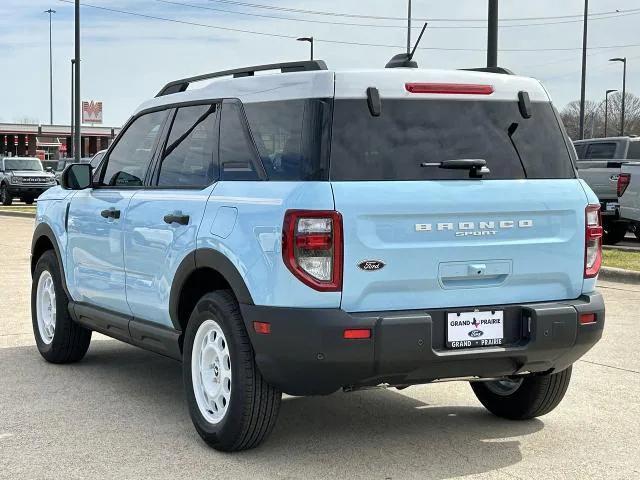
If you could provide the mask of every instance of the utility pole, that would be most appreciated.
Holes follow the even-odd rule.
[[[49,13],[49,43],[50,77],[50,124],[53,125],[53,91],[52,82],[53,84],[52,77],[52,14],[56,14],[56,11],[52,9],[49,9],[43,13]]]
[[[580,122],[579,133],[580,139],[584,139],[585,102],[586,84],[587,49],[588,27],[588,0],[585,0],[583,27],[583,37],[582,60],[581,87],[580,112]]]
[[[498,0],[489,0],[488,5],[488,24],[487,47],[487,68],[498,67],[498,21],[499,15],[498,4]]]
[[[75,77],[74,108],[75,125],[74,140],[74,157],[76,162],[79,163],[81,159],[81,153],[82,149],[81,140],[80,89],[80,0],[75,0],[75,72],[74,79]]]
[[[622,98],[622,102],[621,109],[622,107],[621,117],[620,136],[624,136],[625,124],[625,108],[626,86],[626,69],[627,57],[618,57],[610,59],[610,61],[615,62],[623,62],[623,83]]]
[[[608,97],[610,93],[617,92],[617,90],[615,89],[608,89],[607,91],[606,89],[605,100],[605,118],[604,133],[604,137],[607,137],[608,121]]]
[[[408,17],[407,38],[407,55],[410,55],[412,46],[411,43],[411,39],[412,17],[412,0],[408,0]]]

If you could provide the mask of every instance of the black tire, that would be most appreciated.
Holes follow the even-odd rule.
[[[570,381],[572,368],[570,367],[563,371],[549,375],[531,376],[525,377],[515,392],[508,394],[499,394],[491,390],[487,382],[471,382],[471,386],[478,400],[492,413],[497,416],[513,420],[524,420],[544,415],[556,408],[565,395]]]
[[[614,245],[618,243],[624,239],[628,230],[628,224],[625,222],[608,222],[604,224],[604,231],[603,240],[604,244],[610,245]]]
[[[0,186],[0,200],[3,206],[8,206],[12,205],[13,198],[12,197],[9,193],[6,185],[4,184]]]
[[[215,449],[228,452],[250,449],[259,445],[270,434],[275,424],[281,403],[281,392],[267,383],[262,377],[256,365],[252,346],[244,325],[237,301],[230,291],[218,291],[204,295],[198,302],[190,318],[185,332],[183,356],[183,376],[190,415],[196,430],[205,442]],[[207,320],[214,320],[220,327],[227,341],[231,366],[231,392],[227,411],[218,423],[212,423],[204,417],[197,402],[192,377],[192,354],[198,328]]]
[[[81,360],[87,352],[91,339],[91,331],[74,322],[68,313],[68,298],[63,288],[60,268],[55,254],[52,250],[48,250],[38,259],[33,276],[31,298],[32,323],[37,347],[43,358],[49,362],[58,364],[71,363]],[[49,344],[43,337],[38,326],[38,315],[36,307],[38,284],[41,277],[45,271],[49,272],[53,281],[53,286],[55,293],[55,304],[56,308],[55,321],[55,331]]]
[[[32,198],[25,198],[27,199],[23,199],[24,203],[28,205],[32,205],[34,203],[34,199]]]

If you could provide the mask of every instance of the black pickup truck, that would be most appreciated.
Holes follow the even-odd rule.
[[[6,157],[0,160],[0,200],[3,205],[11,205],[14,198],[18,198],[28,204],[32,204],[36,198],[49,188],[56,185],[55,174],[45,171],[41,162],[38,158],[26,157]]]

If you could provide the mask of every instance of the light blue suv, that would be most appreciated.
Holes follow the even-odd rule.
[[[86,164],[71,165],[62,173],[61,184],[39,197],[32,249],[32,307],[34,332],[40,354],[51,363],[75,362],[86,354],[92,330],[182,361],[189,410],[197,431],[212,447],[227,451],[256,447],[270,432],[278,415],[281,394],[312,395],[377,386],[398,388],[450,379],[469,381],[479,400],[494,414],[515,420],[546,414],[560,402],[570,381],[571,365],[601,338],[605,306],[595,284],[601,262],[601,228],[598,198],[576,175],[575,153],[544,88],[534,79],[484,71],[445,71],[404,68],[342,72],[328,71],[324,62],[311,61],[253,67],[174,81],[136,111],[96,169]],[[192,82],[212,80],[205,88],[187,89]]]

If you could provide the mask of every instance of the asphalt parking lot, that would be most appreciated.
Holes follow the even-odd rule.
[[[39,478],[82,479],[111,478],[337,478],[398,479],[410,478],[565,479],[592,478],[631,479],[640,477],[640,287],[613,283],[602,283],[608,311],[604,339],[574,366],[572,383],[563,403],[551,415],[525,422],[511,422],[493,417],[482,408],[466,383],[448,383],[397,390],[379,390],[310,398],[285,398],[274,434],[259,449],[231,455],[218,453],[206,447],[192,427],[184,399],[179,363],[96,335],[85,360],[69,367],[45,364],[33,344],[29,308],[30,282],[28,264],[33,219],[0,216],[0,247],[3,253],[0,279],[0,478],[15,479]]]

